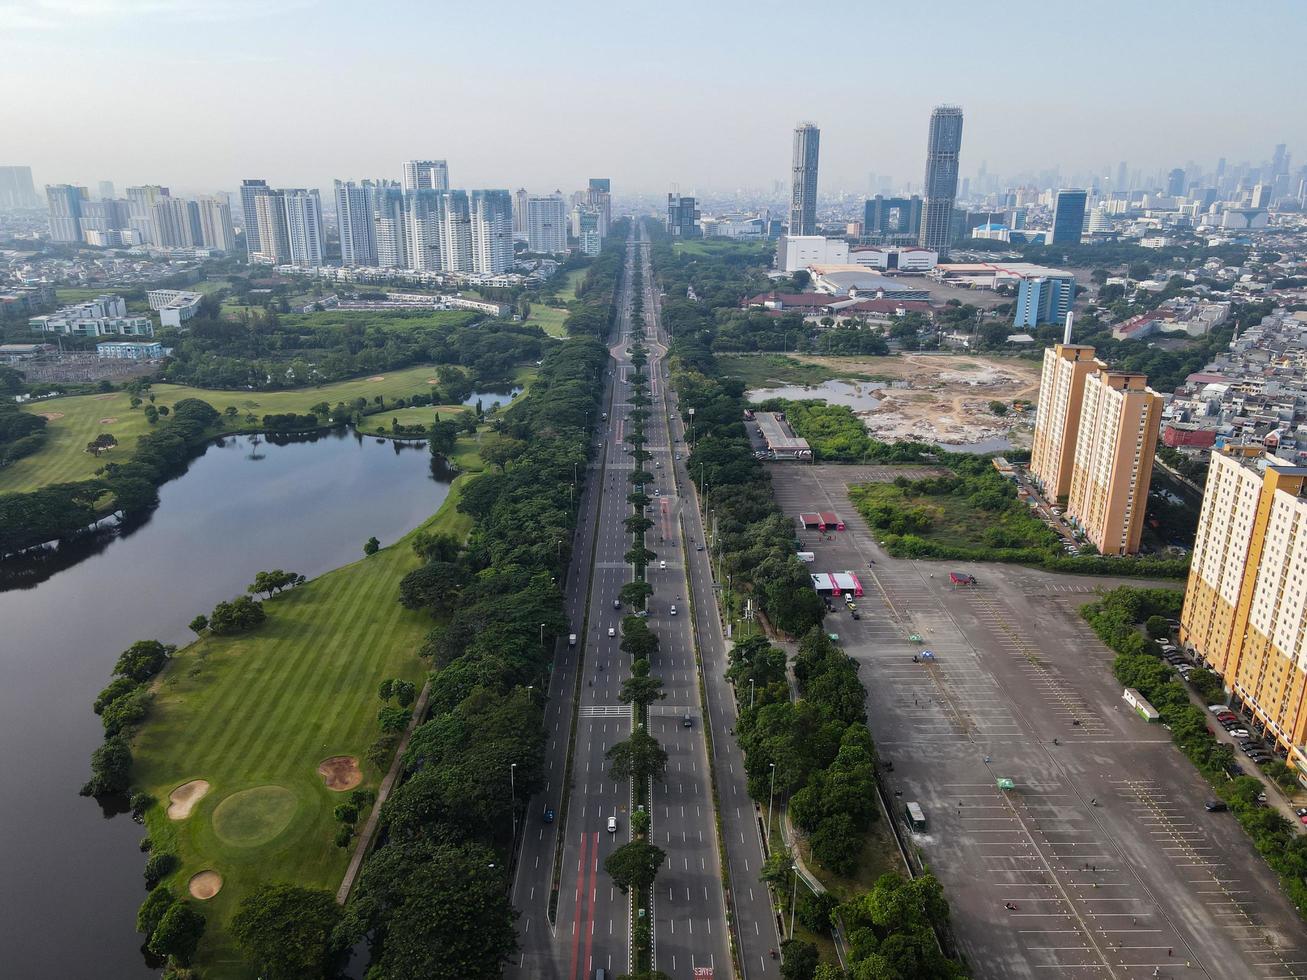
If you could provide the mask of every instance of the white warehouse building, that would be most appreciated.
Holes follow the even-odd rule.
[[[781,271],[789,273],[805,269],[813,265],[843,265],[849,263],[849,246],[843,239],[829,239],[823,236],[791,236],[785,235],[778,238],[777,255],[777,268]]]

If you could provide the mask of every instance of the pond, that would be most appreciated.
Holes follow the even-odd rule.
[[[750,390],[746,393],[749,401],[757,403],[773,398],[781,398],[789,400],[823,400],[832,405],[845,405],[859,412],[872,410],[880,406],[880,399],[873,394],[884,388],[887,384],[876,382],[848,382],[836,380],[829,380],[817,385],[792,385]]]
[[[118,654],[138,638],[183,644],[193,638],[186,625],[197,614],[243,591],[258,570],[284,568],[313,577],[362,556],[362,544],[373,534],[388,545],[436,511],[454,475],[421,444],[412,446],[339,431],[299,438],[231,437],[209,447],[182,476],[160,488],[160,505],[149,518],[115,535],[76,543],[48,560],[1,564],[0,602],[0,770],[6,788],[0,802],[0,943],[6,962],[0,974],[16,977],[120,978],[158,976],[145,967],[133,923],[143,896],[141,828],[125,815],[108,819],[96,802],[76,795],[89,773],[89,755],[102,739],[102,727],[90,705],[107,682]]]

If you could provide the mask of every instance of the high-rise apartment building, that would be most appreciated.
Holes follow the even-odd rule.
[[[242,227],[249,261],[254,261],[256,255],[262,255],[262,244],[259,233],[257,202],[258,197],[269,192],[266,180],[256,179],[243,180],[240,190]]]
[[[449,189],[448,163],[444,160],[412,160],[404,162],[402,188],[406,191],[424,189],[444,191]]]
[[[253,193],[252,197],[255,213],[255,237],[259,249],[250,253],[250,261],[276,265],[290,263],[290,248],[283,192],[264,187],[261,192]],[[247,241],[250,232],[246,229]]]
[[[791,201],[788,235],[793,236],[811,236],[816,234],[816,203],[820,131],[814,123],[804,122],[795,127],[793,135]]]
[[[155,207],[159,200],[170,196],[169,189],[158,185],[144,185],[135,187],[128,187],[126,193],[130,211],[130,225],[134,245],[160,244],[160,234],[156,218]]]
[[[218,249],[230,254],[235,250],[235,238],[230,205],[226,199],[214,197],[202,197],[196,202],[202,238],[202,244],[206,247]]]
[[[405,208],[408,225],[407,233],[409,262],[412,268],[421,271],[439,271],[443,269],[443,227],[445,220],[445,207],[446,191],[423,188],[405,192]]]
[[[937,106],[933,111],[930,120],[924,185],[923,208],[919,244],[938,253],[940,259],[946,259],[951,240],[954,204],[956,198],[963,122],[962,108],[955,106]]]
[[[98,201],[83,200],[80,207],[81,213],[80,222],[83,238],[91,244],[121,244],[121,231],[129,227],[129,204],[124,200],[107,199]]]
[[[360,184],[335,180],[334,192],[342,259],[342,264],[347,267],[376,267],[378,263],[372,195],[373,185],[371,181],[364,181]]]
[[[1181,618],[1180,641],[1222,676],[1226,687],[1288,755],[1287,762],[1300,771],[1307,770],[1307,469],[1264,457],[1261,447],[1230,445],[1211,454]]]
[[[408,255],[407,230],[404,202],[404,192],[396,182],[381,182],[373,188],[372,196],[377,258],[376,265],[383,268],[411,268]]]
[[[1272,176],[1277,176],[1289,173],[1290,154],[1288,153],[1286,144],[1277,144],[1274,149],[1271,166],[1271,172]]]
[[[1252,189],[1249,200],[1249,207],[1256,209],[1265,209],[1270,207],[1272,196],[1272,185],[1265,183],[1257,183]]]
[[[1186,174],[1185,169],[1177,168],[1170,171],[1167,180],[1166,192],[1168,196],[1175,197],[1179,197],[1183,196],[1185,190]]]
[[[668,226],[669,235],[674,238],[687,239],[699,238],[703,235],[700,220],[701,214],[698,208],[696,198],[676,195],[669,192],[667,200]]]
[[[443,268],[447,271],[468,273],[474,271],[472,241],[472,216],[468,193],[462,190],[452,190],[446,195],[444,205],[445,212],[442,233]]]
[[[567,251],[567,211],[566,202],[560,191],[556,191],[551,195],[529,196],[526,203],[526,236],[529,249],[533,252],[544,254],[559,254]]]
[[[36,192],[30,166],[0,166],[0,209],[17,208],[37,208],[41,206],[40,199]]]
[[[164,247],[177,248],[191,248],[203,245],[203,237],[198,206],[195,202],[169,196],[158,198],[153,207],[153,223],[156,240],[154,244]]]
[[[1049,500],[1062,501],[1070,492],[1073,458],[1080,422],[1085,380],[1098,366],[1093,346],[1059,344],[1045,350],[1031,453],[1030,473]]]
[[[470,199],[471,246],[474,271],[485,274],[497,274],[511,270],[514,261],[512,224],[513,220],[512,195],[507,189],[472,190]],[[559,227],[563,235],[563,251],[566,247],[565,232],[565,215],[562,210],[562,195],[557,193],[559,208]]]
[[[1075,294],[1075,281],[1073,273],[1050,269],[1043,275],[1023,275],[1018,281],[1013,323],[1019,328],[1064,321],[1066,314],[1071,311]]]
[[[289,264],[306,268],[320,267],[324,264],[323,253],[324,236],[320,196],[317,189],[295,188],[282,191],[286,217],[286,226],[290,257]]]
[[[1084,230],[1087,191],[1079,189],[1064,189],[1058,191],[1056,195],[1050,244],[1079,244]]]
[[[57,242],[71,243],[84,241],[81,223],[82,207],[88,196],[86,188],[67,184],[47,185],[45,189],[48,203],[50,235],[52,241]]]
[[[600,231],[601,214],[598,209],[591,207],[579,207],[573,210],[573,221],[581,253],[588,256],[597,256],[602,248],[603,237]]]
[[[900,239],[916,242],[919,236],[922,210],[922,199],[916,195],[906,198],[888,198],[876,195],[864,203],[863,236],[889,241]]]
[[[1080,422],[1074,451],[1071,484],[1066,513],[1101,554],[1118,556],[1138,552],[1161,417],[1163,398],[1147,386],[1146,376],[1131,372],[1118,372],[1102,367],[1085,379]]]
[[[111,200],[115,198],[115,186],[113,181],[102,180],[98,182],[98,195],[101,200]]]

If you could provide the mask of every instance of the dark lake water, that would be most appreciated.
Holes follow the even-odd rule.
[[[90,708],[120,652],[138,638],[183,644],[193,637],[185,625],[198,613],[243,591],[258,570],[283,567],[313,577],[359,557],[369,535],[388,545],[439,508],[453,475],[425,449],[338,432],[280,444],[240,436],[209,447],[184,475],[160,488],[160,506],[145,522],[108,540],[69,549],[58,560],[35,567],[0,563],[0,572],[26,572],[19,587],[0,592],[0,861],[0,977],[132,978],[158,975],[145,967],[134,926],[136,909],[145,896],[138,842],[145,832],[125,814],[107,819],[96,802],[76,795],[88,774],[89,753],[103,740],[101,724]]]

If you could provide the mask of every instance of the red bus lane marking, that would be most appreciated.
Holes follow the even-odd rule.
[[[581,924],[580,917],[582,898],[582,892],[585,880],[584,872],[586,860],[586,836],[583,831],[580,836],[580,854],[578,860],[578,876],[576,890],[576,906],[574,914],[571,968],[568,975],[571,980],[575,980],[577,975]]]
[[[594,833],[594,851],[590,871],[590,893],[588,905],[585,959],[586,967],[584,977],[589,977],[592,973],[592,948],[593,940],[597,868],[599,851],[598,832]]]

